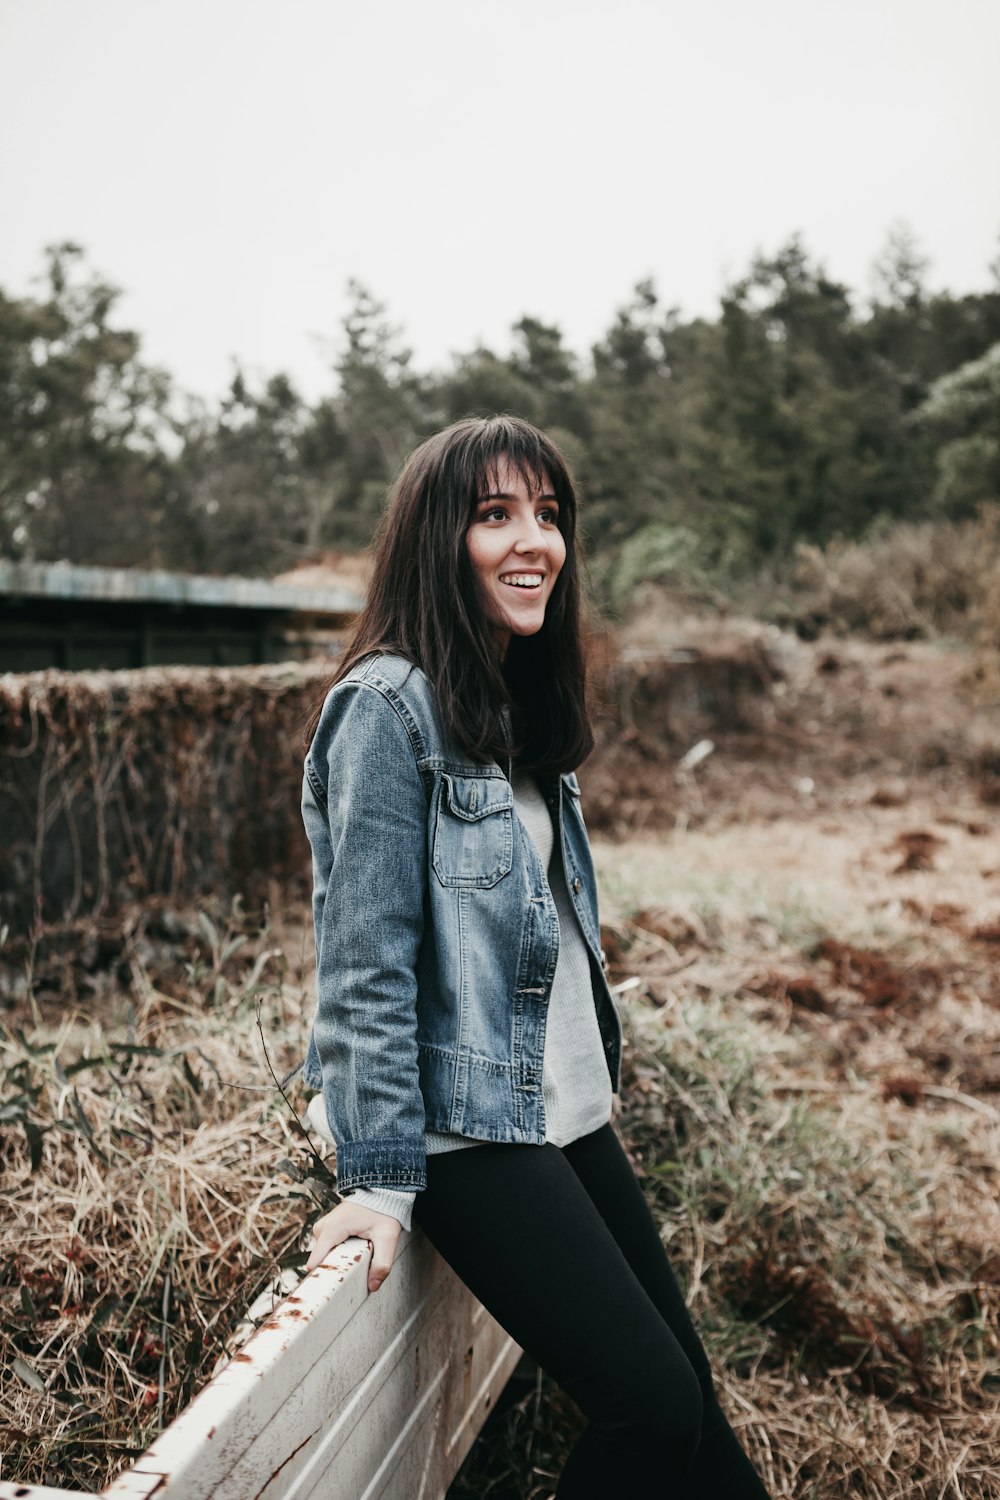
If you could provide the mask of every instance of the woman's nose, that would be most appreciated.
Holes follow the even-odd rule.
[[[515,545],[515,550],[521,552],[530,552],[541,550],[545,546],[546,540],[545,532],[534,517],[522,523]]]

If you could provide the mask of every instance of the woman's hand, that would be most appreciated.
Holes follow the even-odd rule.
[[[330,1250],[353,1235],[369,1241],[373,1252],[368,1274],[368,1292],[377,1291],[391,1269],[401,1228],[400,1222],[395,1217],[352,1203],[348,1197],[315,1223],[312,1230],[313,1246],[306,1265],[306,1271],[310,1272],[326,1258]]]

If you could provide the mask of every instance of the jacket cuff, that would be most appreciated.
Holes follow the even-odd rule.
[[[337,1187],[344,1194],[351,1188],[365,1187],[415,1193],[426,1188],[426,1155],[422,1135],[419,1140],[387,1138],[352,1140],[337,1143]]]

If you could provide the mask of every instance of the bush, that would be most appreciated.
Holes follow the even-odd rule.
[[[753,601],[765,617],[793,626],[801,635],[811,638],[826,630],[839,635],[859,634],[878,640],[929,638],[944,633],[996,649],[996,640],[981,640],[983,629],[995,616],[1000,590],[1000,505],[982,505],[975,519],[958,522],[933,521],[876,525],[863,541],[836,541],[824,549],[800,543],[790,568],[783,573],[776,570],[759,580]]]

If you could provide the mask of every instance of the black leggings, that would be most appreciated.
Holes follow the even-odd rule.
[[[428,1189],[417,1194],[413,1217],[452,1268],[518,1344],[572,1397],[589,1422],[564,1466],[556,1492],[558,1500],[583,1500],[626,1492],[679,1500],[767,1500],[767,1492],[718,1405],[705,1353],[696,1334],[639,1183],[610,1123],[565,1147],[490,1143],[428,1156]]]

